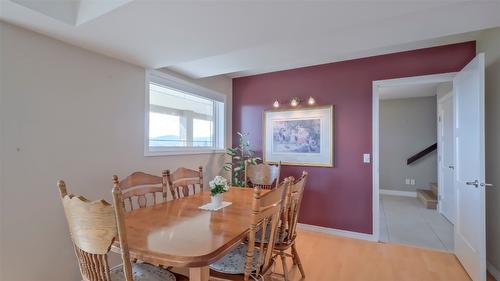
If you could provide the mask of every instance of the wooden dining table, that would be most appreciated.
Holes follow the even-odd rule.
[[[219,259],[238,246],[248,233],[251,222],[251,216],[253,193],[253,189],[249,188],[231,187],[228,192],[224,193],[224,201],[233,202],[230,206],[214,211],[203,210],[198,207],[210,202],[210,193],[206,191],[182,198],[165,202],[149,207],[134,210],[126,214],[125,219],[128,245],[131,258],[158,265],[189,268],[189,280],[205,281],[209,279],[209,265]],[[115,243],[112,251],[119,251],[119,244]]]

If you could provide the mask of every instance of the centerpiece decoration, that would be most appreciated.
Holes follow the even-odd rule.
[[[220,176],[216,176],[213,180],[209,182],[209,184],[211,195],[211,200],[213,207],[218,207],[222,206],[223,202],[223,193],[227,192],[229,189],[228,183],[226,179],[224,177]]]

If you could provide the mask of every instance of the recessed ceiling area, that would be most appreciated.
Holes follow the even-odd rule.
[[[453,43],[475,40],[482,30],[500,26],[500,1],[378,1],[212,1],[149,1],[135,0],[95,1],[91,0],[65,1],[3,0],[0,4],[0,20],[35,31],[74,45],[147,68],[168,68],[195,78],[222,75],[236,77],[376,55]]]

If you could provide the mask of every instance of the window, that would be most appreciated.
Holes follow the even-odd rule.
[[[225,120],[224,95],[200,87],[162,73],[153,72],[148,75],[146,100],[148,105],[145,147],[145,155],[158,155],[200,153],[214,152],[224,149],[224,126]]]

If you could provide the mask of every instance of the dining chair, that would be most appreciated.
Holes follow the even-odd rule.
[[[165,171],[167,179],[168,184],[173,198],[176,199],[188,196],[196,193],[196,186],[198,186],[199,192],[203,192],[203,168],[200,166],[198,170],[194,170],[182,167],[177,169],[172,173],[168,170]]]
[[[288,182],[287,182],[270,191],[263,190],[259,187],[255,187],[253,193],[251,224],[246,243],[241,243],[233,250],[218,261],[210,265],[210,275],[212,280],[242,280],[246,281],[251,280],[265,280],[270,277],[275,260],[274,251],[275,240],[278,230],[278,226],[283,202],[285,198],[285,193]],[[257,240],[261,241],[267,238],[270,243],[259,243]],[[269,233],[269,237],[263,237],[265,233]]]
[[[295,242],[297,235],[297,226],[299,213],[304,190],[307,181],[308,173],[304,170],[301,176],[296,182],[292,177],[286,193],[286,197],[284,202],[284,206],[279,228],[279,238],[275,247],[275,251],[278,252],[282,262],[284,279],[288,281],[288,273],[286,261],[286,257],[291,257],[294,264],[298,266],[300,272],[303,278],[305,278],[305,273],[297,251]],[[291,249],[291,253],[286,253],[287,249]]]
[[[134,172],[119,182],[118,176],[114,175],[113,178],[113,184],[116,185],[118,184],[123,193],[122,196],[124,210],[128,212],[138,208],[145,208],[167,200],[167,184],[166,173],[163,171],[162,177],[149,174],[142,172]],[[161,198],[161,201],[157,200]]]
[[[136,263],[132,265],[129,255],[124,219],[124,210],[122,205],[121,194],[119,190],[113,190],[113,200],[116,207],[115,208],[104,200],[90,201],[81,196],[76,196],[72,194],[68,194],[65,183],[62,180],[57,183],[58,186],[76,256],[83,281],[176,281],[176,276],[172,273],[164,269],[145,263]],[[108,254],[113,244],[118,238],[121,251],[122,260],[123,264],[110,268],[108,260]]]
[[[264,189],[272,189],[278,187],[280,178],[280,173],[281,161],[276,165],[269,165],[264,163],[256,164],[251,164],[245,163],[245,182],[248,187],[254,187],[258,186]]]

